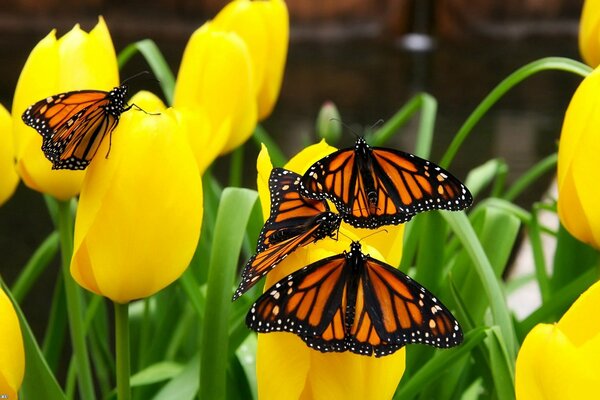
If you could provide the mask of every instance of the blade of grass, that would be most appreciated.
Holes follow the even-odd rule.
[[[120,70],[138,51],[145,58],[153,73],[158,80],[168,104],[172,106],[174,92],[175,80],[174,75],[156,43],[150,39],[146,39],[130,44],[118,54],[118,64]]]
[[[506,352],[507,346],[503,341],[503,337],[498,326],[489,327],[488,335],[484,341],[487,350],[489,354],[489,361],[495,388],[495,394],[499,400],[511,400],[515,398],[514,373],[514,363]]]
[[[261,144],[265,144],[269,152],[273,167],[282,167],[287,163],[287,158],[273,139],[269,135],[267,131],[260,125],[257,125],[252,136],[253,140],[260,150]]]
[[[66,303],[66,298],[62,276],[59,274],[54,288],[48,322],[45,332],[42,347],[44,355],[48,364],[52,371],[57,371],[59,363],[66,337],[67,324]]]
[[[228,332],[229,314],[231,306],[232,283],[233,283],[246,226],[252,209],[258,197],[257,192],[246,189],[232,188],[226,188],[223,192],[217,213],[215,229],[208,274],[208,282],[203,324],[200,336],[201,342],[201,349],[199,398],[216,398],[223,399],[226,395],[226,375],[228,359],[222,355],[228,354]]]
[[[529,237],[533,255],[536,279],[541,293],[542,303],[545,303],[550,297],[550,283],[547,271],[541,235],[541,231],[539,223],[539,219],[540,209],[538,205],[534,203],[531,215],[531,222],[529,226]]]
[[[518,69],[506,78],[491,91],[470,115],[458,131],[448,148],[440,164],[443,167],[447,169],[464,141],[477,123],[498,100],[507,92],[530,76],[542,71],[553,70],[564,71],[576,74],[585,77],[593,70],[589,67],[582,63],[567,58],[557,57],[547,57],[530,63]]]

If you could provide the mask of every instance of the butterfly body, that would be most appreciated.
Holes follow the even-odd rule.
[[[447,171],[431,162],[408,153],[386,148],[370,147],[363,138],[359,138],[353,148],[339,150],[314,163],[303,176],[301,182],[302,194],[310,198],[325,198],[331,200],[343,217],[344,221],[356,227],[373,229],[383,225],[394,225],[406,222],[418,213],[433,209],[459,210],[469,206],[472,202],[472,196],[464,185]]]
[[[264,333],[276,331],[285,331],[295,333],[311,347],[322,352],[338,352],[349,351],[357,354],[383,356],[394,352],[408,343],[419,343],[444,348],[454,346],[462,342],[462,332],[456,320],[443,304],[423,287],[402,272],[363,253],[359,242],[353,242],[350,251],[318,261],[287,276],[268,289],[254,304],[247,316],[246,323],[253,330]]]
[[[76,170],[85,169],[96,153],[106,135],[110,136],[117,125],[121,114],[132,107],[126,105],[125,99],[128,89],[125,84],[114,88],[108,92],[96,90],[89,90],[75,91],[58,94],[39,101],[29,107],[22,115],[22,120],[29,126],[33,127],[42,137],[42,150],[47,159],[52,162],[52,169],[69,169]]]
[[[298,248],[328,237],[336,237],[341,221],[341,216],[331,211],[325,200],[308,199],[301,196],[299,192],[300,175],[281,168],[273,168],[269,180],[271,203],[270,215],[263,227],[259,236],[256,252],[247,262],[242,272],[242,279],[233,296],[234,301],[251,287],[268,272],[275,267],[289,255]]]

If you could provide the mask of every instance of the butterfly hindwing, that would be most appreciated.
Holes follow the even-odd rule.
[[[342,218],[337,214],[332,213],[324,200],[308,199],[300,195],[299,188],[300,176],[294,172],[279,168],[273,168],[269,180],[271,203],[270,215],[260,232],[257,247],[256,254],[251,257],[243,269],[241,282],[232,299],[235,300],[251,287],[269,271],[299,247],[304,246],[329,236],[334,236],[339,228]]]
[[[268,289],[254,304],[247,316],[246,322],[250,328],[259,332],[285,331],[295,333],[311,347],[323,352],[335,351],[339,352],[350,351],[357,354],[382,356],[390,354],[409,343],[418,343],[443,348],[455,346],[462,342],[463,336],[457,321],[443,304],[423,287],[402,272],[362,253],[359,242],[353,242],[350,251],[318,261],[287,276]]]
[[[382,225],[405,223],[417,213],[433,209],[459,210],[469,206],[472,202],[472,196],[466,187],[456,178],[447,171],[431,162],[408,153],[386,148],[372,148],[360,137],[353,148],[338,150],[313,164],[302,178],[302,194],[312,198],[328,198],[333,202],[345,221],[356,227],[365,228],[375,228]]]

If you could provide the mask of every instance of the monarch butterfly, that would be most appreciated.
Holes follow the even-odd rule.
[[[341,222],[341,215],[331,212],[326,201],[309,199],[301,196],[299,192],[300,175],[282,168],[274,168],[270,174],[269,183],[271,202],[270,216],[261,230],[258,241],[256,254],[249,259],[242,273],[242,281],[233,296],[233,302],[255,284],[258,280],[300,246],[304,246],[329,236],[334,237],[338,230]]]
[[[311,198],[327,198],[332,201],[347,223],[360,228],[375,228],[382,225],[405,223],[417,213],[433,209],[459,210],[471,206],[472,196],[468,189],[456,178],[444,169],[429,161],[407,153],[393,149],[370,147],[363,138],[358,138],[354,148],[338,150],[313,164],[301,179],[301,194]]]
[[[110,91],[90,90],[74,91],[58,94],[39,101],[29,107],[22,115],[22,120],[41,134],[43,140],[41,149],[48,160],[52,161],[52,169],[63,169],[80,170],[85,169],[98,150],[102,141],[107,134],[111,137],[122,113],[130,109],[132,105],[126,106],[125,99],[128,89],[127,85],[123,84],[114,88]]]
[[[350,251],[320,260],[283,278],[259,297],[246,316],[246,325],[257,332],[285,331],[294,333],[311,347],[322,352],[337,352],[350,351],[357,354],[383,356],[394,352],[406,344],[417,343],[443,348],[455,346],[462,342],[463,335],[457,321],[444,305],[422,286],[400,271],[363,253],[359,242],[352,242]]]

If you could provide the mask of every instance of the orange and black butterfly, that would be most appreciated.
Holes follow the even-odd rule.
[[[270,217],[265,223],[260,233],[257,246],[256,254],[251,257],[243,270],[241,283],[235,292],[232,300],[235,300],[254,285],[257,281],[300,246],[304,246],[329,236],[336,237],[341,221],[341,215],[331,212],[326,200],[307,199],[299,194],[300,175],[282,168],[273,168],[269,180],[271,204]]]
[[[122,113],[130,109],[131,105],[126,105],[125,99],[128,87],[123,84],[109,91],[91,90],[74,91],[58,94],[39,101],[29,107],[22,115],[23,121],[41,134],[43,139],[42,148],[44,154],[52,163],[52,169],[63,169],[80,170],[85,169],[98,150],[102,141],[106,135],[110,137],[117,124]]]
[[[246,317],[248,327],[258,332],[285,331],[295,333],[312,348],[324,352],[339,352],[350,351],[357,354],[382,356],[390,354],[407,344],[415,343],[444,348],[455,346],[462,342],[463,334],[456,319],[441,302],[422,286],[400,271],[363,253],[359,242],[353,242],[350,251],[318,261],[285,277],[270,288],[254,303]]]
[[[363,138],[358,138],[354,148],[338,150],[313,164],[301,179],[302,194],[315,199],[326,198],[332,201],[347,223],[360,228],[375,228],[382,225],[399,224],[410,220],[415,214],[432,209],[461,210],[471,205],[472,196],[468,189],[456,178],[444,169],[429,161],[401,151],[384,148],[370,147]]]

